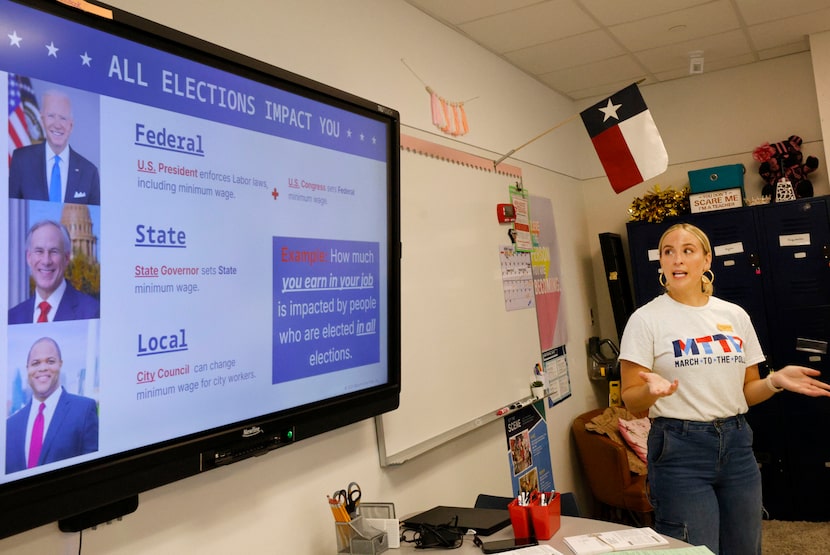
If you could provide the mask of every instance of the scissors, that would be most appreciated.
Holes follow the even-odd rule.
[[[348,488],[335,491],[332,496],[335,500],[342,504],[350,515],[354,514],[360,502],[362,494],[360,486],[355,482],[350,482],[347,487]]]

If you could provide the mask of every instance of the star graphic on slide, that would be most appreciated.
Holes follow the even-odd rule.
[[[603,122],[607,121],[611,117],[618,119],[617,111],[621,106],[621,104],[613,104],[609,97],[606,107],[598,109],[605,114],[604,117]]]
[[[80,55],[82,61],[82,65],[86,66],[91,67],[90,63],[92,59],[88,54],[87,52],[84,52],[84,54]]]
[[[22,39],[22,37],[18,36],[16,32],[16,30],[14,30],[12,34],[6,35],[9,37],[10,41],[10,46],[15,46],[19,48],[20,48],[20,43]]]
[[[55,46],[53,41],[49,44],[45,45],[48,50],[48,56],[52,56],[56,58],[57,58],[57,53],[59,49]]]

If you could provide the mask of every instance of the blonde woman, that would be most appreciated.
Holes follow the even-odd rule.
[[[819,371],[800,366],[787,366],[761,380],[757,364],[766,360],[747,312],[738,306],[713,296],[712,249],[706,234],[693,225],[682,223],[668,228],[659,241],[660,279],[666,292],[637,310],[628,321],[621,342],[620,356],[623,401],[630,412],[648,411],[652,424],[648,440],[648,475],[651,501],[655,511],[655,527],[659,532],[696,545],[705,545],[718,555],[761,555],[761,476],[752,449],[752,431],[744,416],[750,406],[765,401],[783,389],[811,396],[830,396],[830,385],[819,381]]]

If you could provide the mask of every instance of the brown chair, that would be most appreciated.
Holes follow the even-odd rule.
[[[599,509],[597,518],[641,526],[653,526],[653,510],[650,504],[647,493],[646,476],[633,473],[629,465],[627,451],[629,447],[613,440],[606,435],[586,429],[586,424],[596,416],[602,414],[605,409],[599,408],[575,417],[572,428],[583,473]]]

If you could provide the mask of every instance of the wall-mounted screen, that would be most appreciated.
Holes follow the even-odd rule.
[[[0,538],[58,519],[80,528],[110,517],[107,508],[134,499],[139,492],[397,408],[400,386],[399,118],[393,110],[234,53],[117,10],[76,1],[85,11],[53,2],[0,0],[0,98],[7,107],[7,133],[0,133],[0,148],[9,153],[0,175],[0,256],[8,264],[0,273],[0,361],[0,391],[6,422],[0,454]]]

